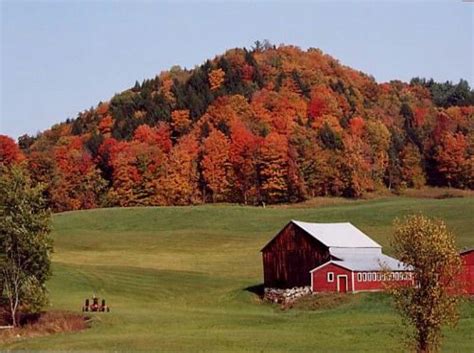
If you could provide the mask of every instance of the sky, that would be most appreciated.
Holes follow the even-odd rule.
[[[474,21],[474,2],[448,1],[323,1],[304,2],[244,1],[235,2],[219,1],[98,1],[42,1],[0,0],[1,12],[0,133],[16,138],[25,133],[32,135],[68,118],[74,118],[80,112],[109,99],[115,94],[134,85],[135,81],[150,78],[174,65],[191,68],[231,48],[238,47],[251,47],[256,40],[266,39],[277,45],[282,43],[296,45],[304,49],[314,46],[337,58],[342,63],[372,75],[380,82],[396,79],[407,81],[416,76],[433,78],[438,81],[466,79],[474,87]]]

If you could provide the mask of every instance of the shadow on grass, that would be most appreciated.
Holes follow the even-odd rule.
[[[259,297],[263,297],[264,293],[264,284],[262,283],[260,284],[251,286],[244,288],[244,291],[250,292],[259,296]]]

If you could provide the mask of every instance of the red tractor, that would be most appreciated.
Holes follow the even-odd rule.
[[[101,300],[101,304],[99,304],[99,298],[94,295],[92,298],[92,305],[89,298],[85,299],[85,302],[83,308],[82,306],[82,311],[85,312],[110,312],[110,309],[106,304],[105,298]]]

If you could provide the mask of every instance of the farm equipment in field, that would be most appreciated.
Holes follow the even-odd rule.
[[[85,299],[84,306],[82,307],[82,311],[85,312],[110,312],[110,308],[106,305],[106,303],[105,299],[102,299],[100,305],[99,302],[100,298],[99,298],[94,295],[91,300],[88,298]]]

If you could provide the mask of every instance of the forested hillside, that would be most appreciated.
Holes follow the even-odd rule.
[[[190,70],[175,67],[141,83],[79,114],[77,118],[58,124],[36,136],[22,136],[17,147],[9,137],[0,137],[0,164],[20,163],[29,169],[33,181],[47,183],[47,196],[54,210],[59,211],[107,206],[162,205],[183,205],[207,202],[236,202],[248,204],[295,202],[319,195],[339,195],[358,198],[367,192],[382,188],[397,190],[430,185],[474,189],[474,94],[466,81],[442,84],[417,78],[408,83],[397,81],[378,84],[371,76],[342,65],[335,59],[316,49],[302,50],[293,46],[276,46],[257,42],[252,49],[233,49]]]

